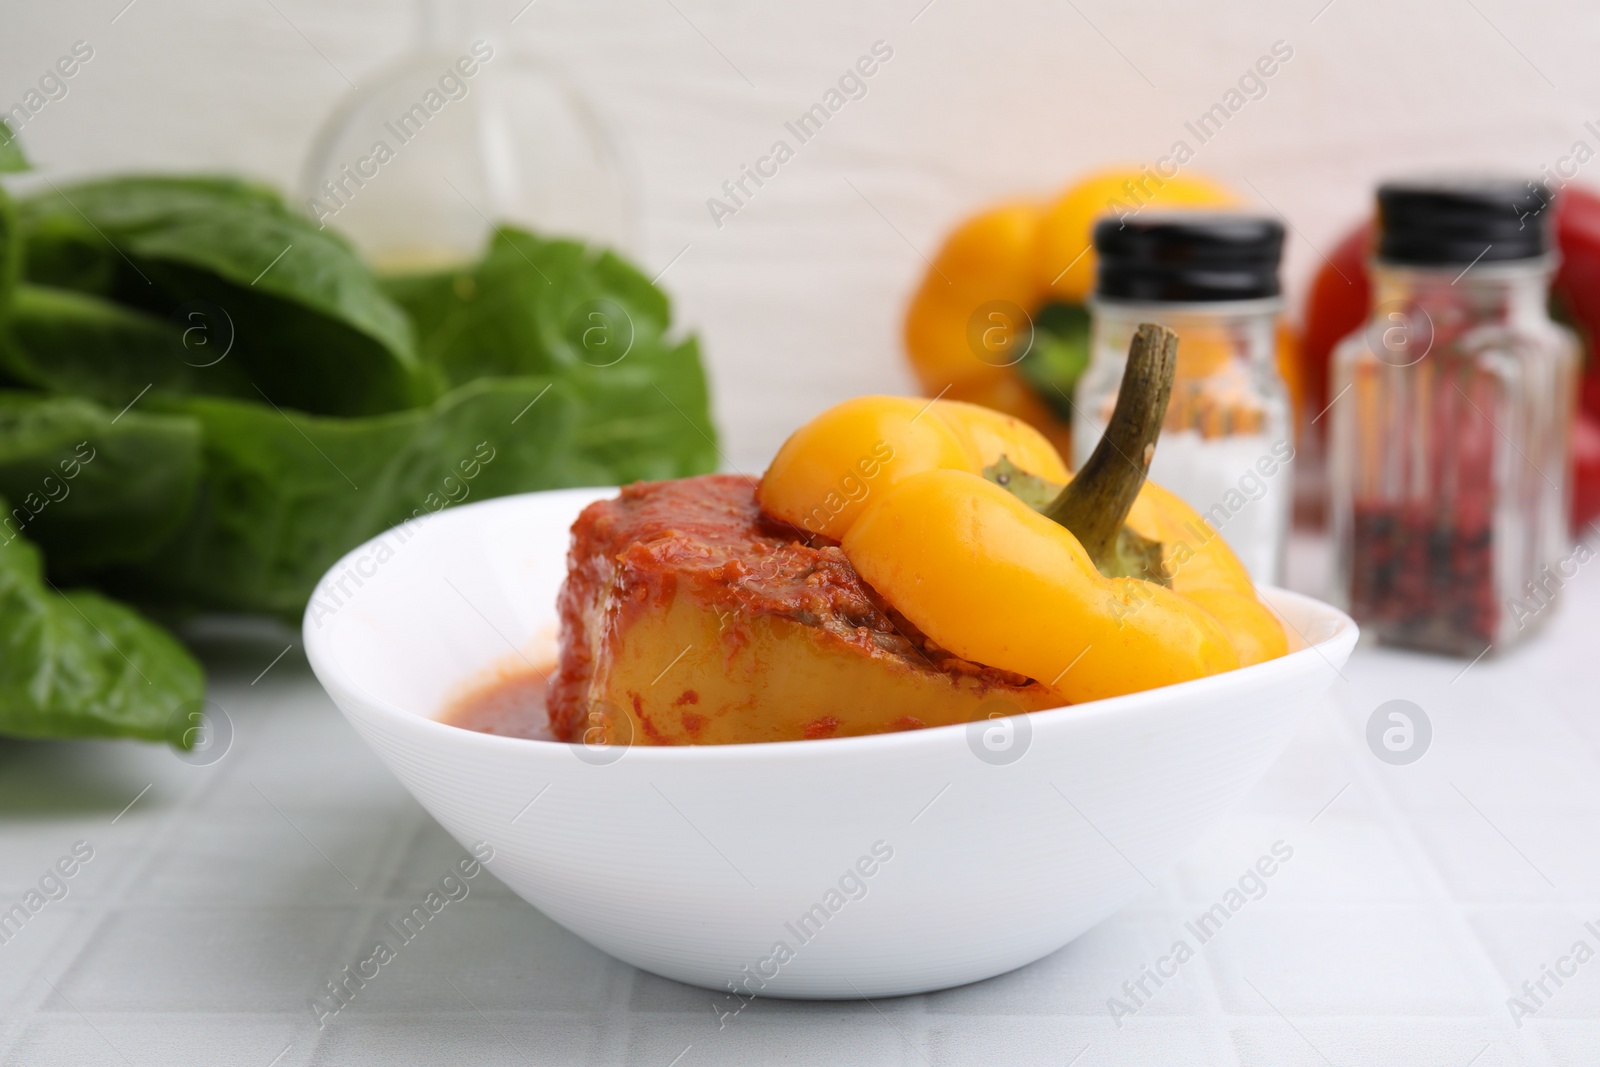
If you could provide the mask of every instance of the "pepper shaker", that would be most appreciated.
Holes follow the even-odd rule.
[[[1395,181],[1380,186],[1372,313],[1365,327],[1336,346],[1330,367],[1330,484],[1337,600],[1381,643],[1468,657],[1513,643],[1547,620],[1555,587],[1544,580],[1565,549],[1568,484],[1566,460],[1575,408],[1576,342],[1546,311],[1555,260],[1549,232],[1553,194],[1543,183],[1488,180]]]

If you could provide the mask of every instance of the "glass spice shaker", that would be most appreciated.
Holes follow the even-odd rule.
[[[1547,616],[1548,593],[1537,582],[1565,549],[1568,484],[1566,459],[1575,407],[1576,342],[1547,315],[1548,286],[1555,264],[1549,230],[1553,195],[1543,183],[1487,180],[1387,182],[1378,189],[1378,238],[1372,273],[1374,307],[1366,328],[1337,345],[1331,364],[1330,484],[1337,596],[1366,631],[1383,643],[1472,658],[1517,640]]]
[[[1179,333],[1177,371],[1165,422],[1149,477],[1194,507],[1235,552],[1258,584],[1281,582],[1292,500],[1291,468],[1294,455],[1287,391],[1277,369],[1282,307],[1278,274],[1285,229],[1276,219],[1239,214],[1186,212],[1101,220],[1092,232],[1099,265],[1091,312],[1089,364],[1075,390],[1072,444],[1074,465],[1088,456],[1101,436],[1116,401],[1131,337],[1140,322],[1156,322]]]

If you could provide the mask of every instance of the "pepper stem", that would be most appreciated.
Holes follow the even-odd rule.
[[[1042,513],[1072,532],[1103,573],[1124,570],[1119,543],[1127,516],[1146,479],[1166,413],[1176,369],[1178,338],[1175,332],[1156,324],[1140,323],[1131,342],[1127,363],[1112,417],[1095,450],[1072,479]]]

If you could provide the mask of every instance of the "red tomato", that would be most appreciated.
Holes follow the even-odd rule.
[[[1367,267],[1371,252],[1372,225],[1366,222],[1343,238],[1319,268],[1310,287],[1304,319],[1304,329],[1300,353],[1309,409],[1304,416],[1309,419],[1320,413],[1328,403],[1329,364],[1331,352],[1340,340],[1361,328],[1370,310],[1370,283]],[[1326,420],[1318,420],[1317,431],[1325,432]]]
[[[1581,336],[1586,352],[1583,406],[1592,413],[1600,416],[1600,378],[1597,373],[1594,344],[1600,337],[1600,194],[1575,186],[1568,186],[1557,199],[1556,236],[1561,259],[1552,288],[1554,311]]]
[[[1573,488],[1571,511],[1572,526],[1575,533],[1583,533],[1583,526],[1600,515],[1600,419],[1586,411],[1580,413],[1574,428],[1572,464]]]

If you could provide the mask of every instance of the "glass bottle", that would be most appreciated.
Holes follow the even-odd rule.
[[[1292,500],[1293,439],[1288,394],[1277,368],[1282,308],[1278,275],[1284,232],[1278,220],[1237,214],[1186,213],[1099,222],[1093,234],[1100,267],[1091,303],[1090,362],[1075,391],[1072,435],[1074,464],[1088,456],[1103,432],[1116,399],[1132,334],[1140,322],[1158,322],[1179,334],[1177,375],[1163,429],[1150,470],[1150,479],[1181,497],[1227,542],[1258,584],[1281,582]]]
[[[485,0],[421,0],[418,41],[411,52],[349,92],[315,138],[301,179],[303,205],[312,217],[346,235],[375,265],[388,270],[428,270],[477,258],[493,223],[510,222],[550,236],[570,236],[629,251],[634,239],[634,207],[615,147],[583,98],[553,68],[516,52],[489,13]]]
[[[1389,182],[1378,189],[1379,231],[1373,278],[1373,312],[1365,328],[1337,345],[1331,364],[1330,484],[1337,598],[1371,635],[1382,643],[1467,657],[1515,642],[1544,621],[1558,583],[1547,580],[1566,547],[1567,456],[1575,408],[1576,342],[1547,315],[1548,286],[1555,264],[1549,234],[1551,194],[1540,182],[1480,181]]]

